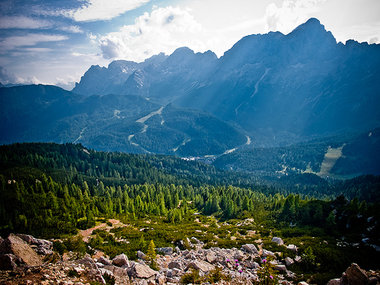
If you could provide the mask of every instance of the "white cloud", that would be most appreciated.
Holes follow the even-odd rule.
[[[18,47],[27,47],[34,46],[39,43],[44,42],[54,42],[66,40],[68,39],[68,37],[63,35],[46,34],[42,34],[31,33],[21,36],[13,36],[5,38],[4,39],[0,41],[0,48],[4,51],[8,51]]]
[[[51,24],[49,21],[38,19],[34,19],[29,17],[21,16],[1,16],[0,19],[0,29],[36,29],[47,28],[51,26]]]
[[[328,0],[284,0],[280,6],[278,6],[274,3],[269,4],[266,9],[266,15],[265,15],[267,26],[268,31],[280,31],[286,34],[292,31],[294,28],[303,23],[319,11],[319,6]]]
[[[40,84],[42,83],[39,79],[34,76],[25,78],[19,77],[21,76],[16,76],[14,73],[10,72],[5,68],[0,66],[0,82],[5,85],[10,84]]]
[[[201,25],[195,20],[188,10],[168,6],[165,8],[156,8],[150,13],[145,13],[136,19],[133,25],[123,26],[120,31],[107,34],[99,39],[100,45],[104,58],[121,58],[139,61],[151,56],[160,52],[171,53],[177,48],[183,46],[187,46],[196,51],[206,50],[206,44],[201,40],[204,35]]]
[[[84,33],[82,29],[78,26],[74,25],[70,26],[66,26],[58,27],[58,31],[59,30],[70,33]]]
[[[61,14],[67,17],[69,17],[79,22],[93,21],[104,20],[110,20],[128,11],[133,10],[137,8],[150,1],[151,0],[86,0],[84,4],[78,9],[61,11]]]

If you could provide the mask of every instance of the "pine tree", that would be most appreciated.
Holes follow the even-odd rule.
[[[150,264],[151,268],[156,270],[157,268],[156,261],[156,248],[153,240],[151,240],[148,247],[147,254],[147,259]]]

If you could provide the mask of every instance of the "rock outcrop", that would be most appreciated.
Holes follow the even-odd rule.
[[[8,238],[3,240],[0,245],[0,255],[7,255],[6,257],[3,257],[4,260],[12,260],[16,264],[16,260],[21,261],[18,263],[30,266],[38,266],[42,265],[42,260],[40,256],[30,247],[28,243],[16,235],[10,234]],[[16,258],[12,257],[12,255],[16,257]],[[9,264],[14,264],[12,262]],[[6,254],[12,254],[8,255]]]

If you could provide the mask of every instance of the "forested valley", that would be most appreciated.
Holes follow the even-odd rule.
[[[0,235],[5,236],[11,232],[26,233],[45,238],[70,238],[76,235],[78,230],[90,228],[102,221],[113,218],[135,226],[136,230],[114,229],[114,235],[99,230],[90,242],[91,248],[101,249],[112,256],[127,251],[132,258],[147,246],[146,240],[153,238],[157,246],[169,246],[177,243],[186,237],[195,236],[209,247],[236,247],[260,237],[264,240],[276,235],[296,244],[306,253],[312,251],[312,263],[305,272],[313,273],[318,268],[322,275],[321,280],[343,271],[353,260],[365,267],[379,266],[380,257],[378,250],[380,214],[378,210],[380,205],[379,192],[380,178],[376,176],[364,176],[345,181],[320,181],[318,177],[315,184],[300,183],[300,177],[287,177],[282,188],[280,178],[276,183],[246,174],[219,170],[212,166],[169,156],[124,154],[91,151],[78,144],[63,144],[26,143],[0,146],[1,175],[0,202]],[[61,252],[70,249],[70,244],[56,244]],[[118,242],[116,237],[130,239],[128,245]],[[246,220],[255,222],[245,224]]]

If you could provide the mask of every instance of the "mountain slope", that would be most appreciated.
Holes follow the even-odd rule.
[[[80,143],[98,150],[131,152],[138,153],[149,153],[178,154],[186,156],[213,155],[222,153],[245,143],[246,138],[241,131],[209,114],[193,110],[186,110],[170,106],[161,106],[136,95],[105,95],[81,96],[54,86],[33,85],[0,89],[0,102],[1,106],[0,121],[0,144],[29,141],[40,142],[71,142]]]
[[[312,173],[322,177],[349,178],[366,174],[380,175],[380,167],[378,162],[380,161],[380,130],[378,128],[359,135],[350,134],[325,138],[303,143],[295,144],[290,146],[270,148],[247,148],[239,150],[233,153],[223,155],[217,158],[213,163],[216,166],[223,169],[235,170],[247,172],[265,176],[280,176],[294,174]]]

